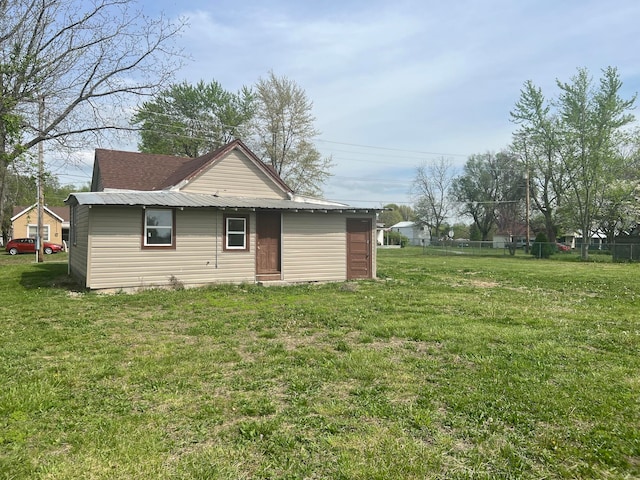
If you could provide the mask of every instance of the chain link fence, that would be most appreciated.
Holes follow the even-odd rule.
[[[574,256],[579,257],[581,253],[581,245],[577,244],[577,249],[560,242],[537,243],[531,242],[528,250],[523,242],[511,243],[488,241],[454,241],[436,242],[422,247],[423,254],[432,255],[458,255],[481,256],[533,256],[539,258],[551,256]],[[640,260],[640,244],[631,246],[626,245],[627,249],[620,248],[616,251],[618,258],[613,259],[620,261]],[[611,258],[614,251],[614,244],[607,244],[589,245],[589,255],[607,257]]]

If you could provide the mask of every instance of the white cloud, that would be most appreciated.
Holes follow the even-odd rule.
[[[231,91],[252,84],[271,69],[278,75],[287,75],[303,87],[314,103],[314,112],[323,140],[397,149],[388,151],[318,142],[318,147],[336,161],[335,176],[326,189],[327,196],[374,201],[384,195],[398,195],[397,202],[408,201],[405,184],[415,166],[434,155],[412,155],[399,150],[456,154],[470,154],[507,147],[513,127],[509,120],[509,111],[517,100],[523,83],[529,79],[541,87],[548,97],[556,95],[555,79],[569,80],[578,67],[587,67],[596,79],[602,67],[618,66],[628,96],[640,89],[640,65],[637,61],[637,20],[640,16],[640,3],[634,0],[563,2],[548,0],[529,2],[502,0],[441,2],[412,0],[384,1],[299,2],[291,0],[261,1],[195,0],[181,4],[172,0],[147,0],[150,10],[164,9],[170,16],[188,16],[190,25],[181,41],[186,51],[195,59],[180,72],[180,78],[191,82],[215,79]],[[374,161],[369,164],[358,159],[369,155]],[[357,180],[365,172],[370,180]],[[462,163],[465,157],[455,156],[456,162]]]

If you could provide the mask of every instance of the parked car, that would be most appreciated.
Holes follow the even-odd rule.
[[[5,251],[12,255],[15,255],[21,253],[35,253],[36,241],[34,238],[19,238],[10,240],[5,247]],[[45,241],[43,244],[43,250],[45,254],[57,253],[63,250],[63,246],[61,245]]]
[[[571,247],[565,244],[557,242],[556,244],[558,251],[565,252],[570,251],[571,249]]]

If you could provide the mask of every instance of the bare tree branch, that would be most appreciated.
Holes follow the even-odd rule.
[[[184,21],[174,23],[164,18],[150,19],[134,7],[134,0],[20,0],[0,1],[0,217],[4,212],[4,183],[7,167],[40,142],[51,139],[67,144],[72,138],[81,143],[85,135],[95,135],[120,129],[129,129],[124,109],[134,103],[135,97],[153,94],[166,85],[181,62],[180,52],[174,49],[173,41],[183,28]],[[46,115],[43,126],[39,126],[36,99],[45,97]]]

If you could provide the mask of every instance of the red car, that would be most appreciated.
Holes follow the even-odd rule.
[[[21,253],[35,253],[35,248],[36,242],[34,238],[19,238],[10,240],[5,247],[5,251],[11,255],[15,255]],[[43,250],[45,254],[50,254],[59,252],[63,250],[63,246],[58,244],[48,242],[44,241],[43,244]]]
[[[565,244],[561,243],[557,242],[559,243],[556,243],[558,251],[565,252],[570,251],[571,249],[571,247]]]

